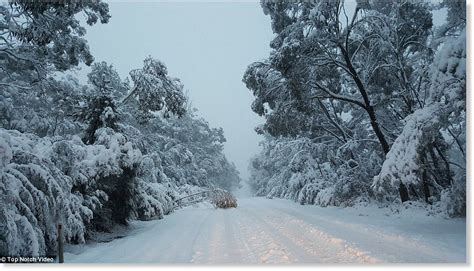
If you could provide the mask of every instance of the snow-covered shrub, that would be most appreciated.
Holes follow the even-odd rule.
[[[0,195],[0,245],[2,255],[45,255],[55,250],[57,234],[56,226],[59,222],[63,225],[64,237],[66,241],[83,242],[86,231],[86,224],[92,217],[92,211],[84,205],[82,196],[77,193],[70,193],[74,183],[71,178],[65,174],[49,159],[47,150],[53,144],[49,138],[39,138],[31,134],[24,134],[17,131],[0,129],[0,159],[2,165],[0,169]]]
[[[317,183],[306,183],[301,189],[299,193],[299,195],[297,199],[298,203],[303,204],[301,205],[308,204],[315,204],[315,200],[318,194],[320,193],[321,189],[320,185]]]
[[[385,200],[392,201],[395,192],[401,182],[410,187],[409,194],[411,199],[416,200],[424,196],[424,200],[441,208],[442,212],[450,216],[465,215],[466,196],[465,153],[465,118],[466,78],[466,38],[465,31],[462,31],[459,36],[445,42],[437,54],[430,74],[432,83],[428,93],[427,105],[423,108],[417,110],[405,119],[405,125],[402,132],[393,143],[380,172],[374,179],[373,187],[377,195]]]
[[[110,231],[113,224],[126,224],[133,212],[133,200],[135,185],[135,176],[136,168],[142,158],[141,152],[133,148],[131,143],[127,141],[123,135],[114,131],[110,128],[99,128],[95,134],[95,144],[86,146],[92,151],[80,164],[81,170],[88,170],[89,175],[88,178],[94,180],[94,188],[105,192],[107,199],[103,206],[95,211],[97,214],[91,222],[91,227],[96,230],[103,231]]]
[[[131,124],[121,126],[120,130],[124,132],[130,142],[145,154],[159,156],[160,163],[155,163],[160,169],[161,179],[168,181],[177,186],[181,186],[187,184],[204,187],[219,187],[230,190],[238,187],[240,179],[234,165],[228,161],[223,152],[223,144],[225,140],[222,129],[211,128],[205,120],[197,117],[194,112],[190,110],[180,118],[165,118],[157,116],[144,124],[134,121],[134,114],[125,114],[126,122]]]
[[[319,191],[314,200],[315,204],[325,207],[326,206],[334,205],[338,205],[338,202],[334,200],[336,199],[335,194],[336,194],[334,185],[333,187],[328,187]]]
[[[465,183],[461,183],[457,182],[451,187],[443,191],[442,190],[440,201],[436,205],[442,212],[444,214],[448,217],[466,217],[466,187]]]
[[[439,130],[439,119],[437,112],[439,108],[436,106],[429,106],[417,111],[417,113],[407,118],[405,127],[400,135],[395,141],[386,157],[386,159],[382,166],[381,172],[374,179],[373,187],[377,195],[382,195],[382,197],[397,197],[397,190],[401,182],[406,185],[417,185],[421,180],[423,172],[423,164],[421,160],[422,149],[428,144],[434,141]]]
[[[214,206],[216,208],[220,208],[224,209],[231,208],[236,208],[237,206],[237,199],[228,191],[221,189],[214,189],[211,194],[210,201]]]
[[[251,164],[251,175],[250,182],[257,195],[292,199],[303,204],[309,204],[313,203],[317,193],[321,189],[325,186],[325,176],[321,176],[321,165],[314,159],[313,154],[315,147],[309,140],[303,138],[294,140],[282,138],[274,141],[272,140],[265,141],[263,152],[258,156],[254,158]]]
[[[69,138],[39,138],[33,135],[2,129],[0,135],[2,190],[1,204],[2,210],[1,219],[10,223],[2,223],[2,239],[9,255],[43,255],[55,249],[56,225],[62,222],[66,241],[83,242],[91,230],[110,231],[117,222],[124,224],[132,216],[135,192],[140,187],[135,184],[135,168],[141,159],[141,152],[132,148],[131,143],[127,142],[124,136],[108,128],[101,128],[96,131],[96,141],[94,145],[85,145],[76,135]],[[23,244],[14,244],[14,240]]]
[[[174,207],[174,200],[178,197],[177,195],[176,186],[172,184],[162,170],[161,163],[161,159],[155,154],[148,156],[144,156],[140,163],[139,167],[137,168],[136,185],[134,199],[134,207],[137,219],[146,220],[156,218],[161,218],[172,211]]]
[[[175,190],[168,185],[164,184],[156,183],[151,183],[138,179],[138,183],[136,185],[136,191],[134,197],[135,206],[134,207],[137,218],[141,220],[147,220],[156,218],[160,219],[164,217],[163,216],[168,214],[173,211],[174,205],[174,201],[171,195],[175,194]]]
[[[114,131],[110,128],[98,128],[94,134],[95,144],[86,146],[78,136],[73,136],[68,139],[60,139],[51,146],[51,160],[66,174],[72,179],[73,183],[72,191],[80,194],[83,198],[83,204],[94,212],[94,219],[87,225],[89,230],[110,231],[115,223],[125,223],[131,217],[133,203],[132,198],[135,188],[135,170],[142,158],[140,151],[133,148],[131,143],[126,140],[125,136]]]
[[[284,137],[276,139],[266,137],[261,154],[253,159],[251,165],[251,174],[250,183],[257,195],[284,198],[294,200],[302,204],[315,204],[323,206],[333,205],[340,206],[347,206],[352,205],[363,198],[368,199],[371,193],[370,188],[370,178],[378,169],[377,163],[380,159],[375,152],[366,152],[353,155],[364,143],[349,143],[334,151],[327,144],[315,143],[306,138],[299,138],[293,139]],[[354,159],[343,160],[342,157],[351,157],[351,152]]]

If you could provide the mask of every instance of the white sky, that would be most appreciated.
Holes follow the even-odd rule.
[[[92,53],[97,61],[106,61],[113,64],[121,76],[125,78],[130,70],[142,67],[142,60],[149,55],[161,60],[166,64],[170,75],[181,79],[189,93],[193,106],[199,110],[199,115],[207,119],[212,127],[223,127],[227,141],[224,151],[229,160],[235,163],[244,181],[249,176],[247,170],[249,158],[259,152],[258,143],[263,139],[255,133],[254,127],[263,122],[250,108],[253,97],[241,80],[246,67],[253,62],[268,57],[270,51],[269,44],[273,36],[269,17],[264,15],[259,2],[227,2],[223,3],[209,2],[177,2],[109,2],[110,13],[112,17],[109,23],[104,25],[97,24],[88,29],[86,36]],[[84,68],[78,74],[81,80],[85,80],[90,68]]]

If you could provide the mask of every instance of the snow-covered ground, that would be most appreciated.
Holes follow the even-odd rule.
[[[125,237],[106,243],[99,243],[72,247],[65,255],[65,262],[144,263],[248,264],[307,263],[373,263],[388,262],[392,263],[419,262],[466,262],[466,219],[446,219],[427,216],[418,211],[407,210],[395,215],[387,210],[369,207],[359,208],[346,208],[302,206],[288,200],[256,198],[241,198],[237,209],[220,210],[204,204],[197,207],[189,207],[175,212],[161,220],[145,222],[132,222],[132,228]]]

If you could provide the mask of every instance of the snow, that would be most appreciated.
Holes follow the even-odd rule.
[[[247,67],[243,81],[254,97],[251,109],[266,121],[255,129],[264,138],[262,151],[251,162],[249,183],[242,185],[238,195],[246,196],[252,191],[261,196],[291,199],[306,206],[287,201],[247,197],[240,200],[237,209],[221,210],[203,204],[173,212],[184,196],[211,189],[216,200],[216,187],[229,190],[239,187],[240,177],[235,165],[227,159],[223,128],[211,128],[206,120],[198,117],[178,78],[170,77],[165,64],[151,56],[125,80],[106,62],[94,63],[84,85],[68,72],[81,63],[91,65],[94,59],[87,44],[84,27],[75,15],[85,13],[88,25],[110,20],[108,5],[99,1],[60,6],[48,1],[38,11],[25,0],[0,5],[1,50],[11,56],[0,60],[0,255],[51,255],[57,250],[57,225],[61,222],[63,238],[68,247],[68,260],[81,262],[274,263],[466,262],[466,220],[466,180],[466,8],[461,1],[448,0],[433,6],[421,1],[394,4],[365,0],[335,2],[327,0],[308,3],[285,3],[262,0],[261,5],[271,21],[274,34],[268,57]],[[444,7],[447,14],[443,25],[432,27],[435,6]],[[126,222],[136,219],[153,221],[132,223],[132,228],[125,228]],[[223,199],[234,206],[234,198],[227,194]]]
[[[1,138],[0,136],[0,168],[2,168],[9,164],[11,160],[13,157],[12,151],[10,147],[9,140],[10,142],[9,137],[8,135],[3,135],[3,133]]]
[[[437,111],[441,108],[436,104],[418,110],[414,113],[406,118],[406,123],[401,134],[397,137],[385,159],[380,174],[374,178],[373,186],[376,192],[381,193],[383,190],[382,185],[388,180],[392,189],[398,188],[401,179],[405,185],[420,183],[419,172],[422,164],[419,162],[420,148],[425,146],[425,142],[432,138],[433,130],[439,131],[439,117]]]
[[[466,262],[466,220],[427,216],[417,208],[401,209],[395,214],[388,209],[382,209],[370,206],[354,208],[303,206],[287,200],[256,198],[241,198],[238,202],[238,207],[234,209],[215,209],[208,205],[204,204],[179,210],[160,220],[132,223],[132,228],[125,237],[106,243],[96,243],[69,247],[65,255],[65,262],[140,263],[176,263],[221,264],[236,263],[249,264],[314,263],[425,263]]]

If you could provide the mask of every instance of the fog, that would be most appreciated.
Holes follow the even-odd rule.
[[[172,2],[111,2],[109,7],[112,17],[109,23],[104,25],[98,24],[87,29],[86,38],[96,61],[106,61],[113,64],[123,79],[131,69],[140,68],[145,57],[149,55],[161,60],[167,65],[169,74],[182,80],[194,107],[199,110],[198,114],[206,119],[214,127],[223,127],[227,141],[224,151],[229,160],[234,162],[244,180],[249,177],[247,170],[249,159],[259,151],[259,142],[263,139],[255,133],[254,127],[263,122],[250,108],[253,97],[251,93],[242,82],[242,77],[247,65],[255,61],[261,60],[269,55],[270,49],[269,44],[273,36],[269,17],[265,16],[258,2]],[[86,66],[77,75],[84,81],[89,70]]]
[[[220,127],[224,129],[226,140],[224,152],[230,161],[234,162],[244,180],[248,178],[248,164],[251,157],[259,152],[259,143],[263,138],[255,133],[254,128],[264,121],[249,109],[253,99],[252,94],[241,81],[245,69],[251,63],[268,57],[270,50],[269,44],[273,36],[269,17],[265,16],[258,1],[235,2],[223,1],[186,1],[169,2],[165,1],[127,2],[111,2],[109,4],[112,18],[108,24],[89,27],[86,36],[91,50],[97,61],[106,61],[113,64],[123,79],[131,69],[140,68],[144,58],[150,55],[163,61],[167,65],[170,76],[181,78],[193,106],[199,110],[198,114],[206,119],[214,127]],[[434,22],[437,26],[444,21],[445,10],[434,11]],[[351,15],[355,8],[355,1],[346,1],[346,12]],[[77,74],[84,81],[89,70],[86,66]]]

